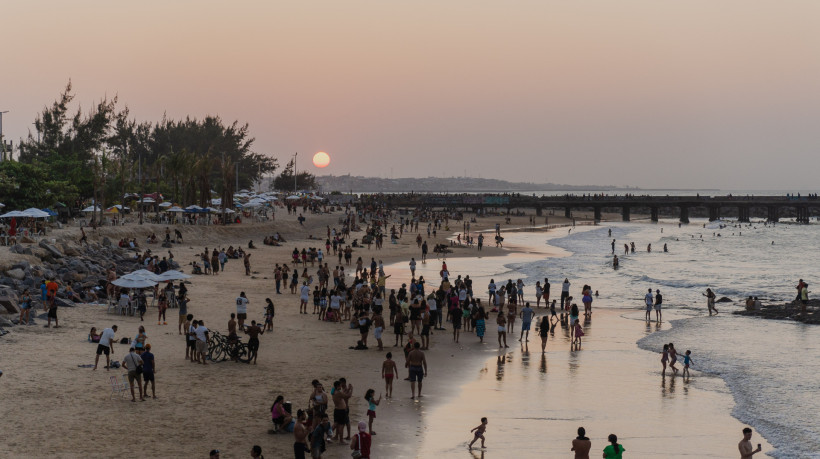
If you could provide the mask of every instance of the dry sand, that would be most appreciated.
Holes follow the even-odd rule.
[[[207,328],[225,333],[230,312],[235,312],[235,297],[244,290],[250,300],[249,319],[262,320],[265,297],[272,298],[277,308],[273,332],[262,336],[257,366],[227,362],[204,366],[185,361],[183,339],[177,332],[176,310],[169,309],[168,325],[157,325],[155,308],[149,309],[144,323],[157,365],[157,400],[133,403],[127,400],[110,400],[109,376],[124,373],[120,370],[78,368],[94,362],[96,345],[87,342],[88,331],[118,325],[117,339],[136,336],[140,318],[109,315],[103,305],[85,305],[60,309],[60,329],[47,329],[40,326],[18,326],[0,340],[0,367],[5,373],[0,381],[0,419],[4,419],[2,457],[112,457],[129,455],[141,457],[205,457],[210,449],[220,449],[225,457],[243,457],[255,443],[261,446],[266,457],[292,457],[293,436],[268,434],[270,423],[269,406],[279,393],[292,402],[294,409],[306,407],[313,378],[321,380],[327,388],[338,377],[345,377],[355,386],[351,405],[351,422],[363,421],[367,405],[362,398],[367,387],[383,392],[379,369],[385,352],[348,350],[359,334],[343,325],[317,321],[315,315],[298,315],[298,295],[274,293],[273,263],[288,263],[293,247],[323,246],[327,225],[336,226],[343,213],[309,215],[305,227],[299,226],[294,217],[279,211],[275,222],[216,227],[181,226],[185,242],[172,248],[176,260],[190,273],[189,263],[206,247],[244,246],[252,239],[258,248],[251,251],[253,277],[245,277],[241,260],[231,260],[218,276],[195,276],[190,279],[188,312],[205,321]],[[389,457],[412,451],[417,432],[412,426],[424,425],[423,409],[409,398],[409,384],[399,378],[395,384],[394,400],[379,406],[373,457]],[[454,373],[475,361],[470,354],[455,355],[447,334],[435,333],[428,356],[431,376],[425,383],[425,396],[444,397],[453,388],[437,385],[438,373]],[[420,257],[414,234],[380,250],[356,249],[352,257],[371,258],[405,266],[411,256]],[[115,241],[122,237],[144,238],[151,231],[164,235],[164,225],[107,227],[88,233],[93,244],[106,235]],[[501,223],[504,228],[529,226],[528,217],[514,217],[510,225],[503,224],[503,217],[486,217],[471,226],[474,231]],[[264,236],[279,231],[289,241],[280,248],[261,245]],[[410,274],[391,267],[388,288],[397,288]],[[348,446],[331,445],[325,457],[349,457]],[[77,239],[78,228],[57,230],[48,237]],[[477,255],[475,249],[457,248],[449,257]],[[450,232],[440,231],[430,247],[462,227],[455,223]],[[508,251],[487,246],[481,256],[505,255]],[[127,345],[114,345],[114,357],[121,360],[127,351]],[[406,377],[401,350],[393,347],[402,375]],[[14,259],[4,247],[0,257],[6,260]],[[393,333],[385,332],[384,341],[392,345]],[[166,250],[155,244],[151,249],[161,254]],[[551,225],[565,219],[551,216]],[[327,256],[331,268],[338,260]],[[307,240],[309,234],[322,240]],[[419,229],[426,236],[424,224]]]

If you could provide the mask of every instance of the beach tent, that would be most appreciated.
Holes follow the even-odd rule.
[[[114,285],[125,288],[146,288],[156,286],[157,282],[146,279],[138,279],[140,278],[131,279],[123,277],[112,282]]]

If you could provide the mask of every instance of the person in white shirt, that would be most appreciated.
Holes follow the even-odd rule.
[[[414,277],[415,277],[416,266],[416,262],[414,258],[411,258],[411,260],[409,264],[411,272],[411,276]]]
[[[104,353],[106,356],[106,370],[110,370],[110,358],[109,354],[114,352],[112,346],[115,340],[115,333],[117,329],[117,325],[114,325],[110,328],[103,329],[96,353],[95,364],[93,370],[97,369],[99,359],[100,355]]]
[[[489,298],[490,305],[497,305],[495,293],[497,288],[496,284],[494,283],[494,279],[491,279],[490,283],[488,284]]]
[[[646,320],[647,322],[651,320],[651,313],[654,301],[651,287],[650,289],[649,287],[648,292],[645,296],[646,312],[645,317],[646,315]]]
[[[562,285],[561,302],[561,309],[564,310],[565,308],[565,304],[566,300],[569,296],[570,283],[566,277],[565,280]],[[566,304],[566,308],[568,308],[570,304]]]
[[[310,292],[310,288],[305,280],[300,290],[300,314],[308,314],[307,310],[307,306],[309,298]]]
[[[204,321],[200,320],[198,321],[194,321],[196,327],[194,330],[196,340],[197,362],[201,364],[207,364],[206,360],[206,356],[208,345],[209,336],[208,334],[209,330],[204,325]]]
[[[341,322],[340,305],[342,299],[339,295],[337,291],[334,291],[330,298],[330,307],[334,316],[333,320],[336,322]]]
[[[241,292],[239,297],[237,297],[236,302],[237,316],[239,328],[242,329],[244,325],[244,322],[247,318],[247,308],[249,301],[246,296],[245,292]]]

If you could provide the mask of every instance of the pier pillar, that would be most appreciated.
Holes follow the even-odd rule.
[[[720,211],[721,210],[720,206],[710,206],[709,209],[709,221],[715,221],[720,219],[721,218]]]
[[[779,210],[778,206],[768,206],[768,212],[767,221],[772,222],[778,222],[779,220]]]
[[[809,223],[809,214],[808,210],[809,210],[807,206],[798,206],[797,208],[796,206],[797,216],[797,222],[800,223]]]
[[[572,211],[571,207],[565,207],[565,217],[568,218],[572,218]]]
[[[681,206],[680,209],[680,217],[679,221],[682,223],[689,223],[689,208],[686,206]]]
[[[622,220],[625,221],[630,221],[630,214],[631,208],[628,206],[624,206],[622,209]]]
[[[747,223],[750,221],[750,215],[749,217],[750,212],[748,206],[739,206],[738,209],[738,222],[742,222]]]
[[[536,216],[540,217],[541,215],[542,217],[543,213],[542,207],[539,206],[535,208],[536,214]]]
[[[595,222],[600,222],[602,218],[602,210],[600,206],[596,206],[595,208],[594,206],[594,218]]]
[[[658,222],[659,218],[658,216],[659,214],[659,208],[657,207],[651,207],[650,210],[651,221],[656,222]]]

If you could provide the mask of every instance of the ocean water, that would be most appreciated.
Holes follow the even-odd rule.
[[[549,245],[564,249],[570,256],[509,264],[502,278],[525,279],[527,297],[533,297],[535,281],[548,277],[552,285],[552,297],[560,296],[561,283],[565,277],[572,283],[571,294],[579,300],[581,287],[585,282],[600,293],[592,307],[621,310],[624,318],[643,321],[643,297],[648,288],[661,290],[664,296],[664,318],[668,324],[638,340],[637,346],[648,351],[659,352],[663,343],[674,342],[679,350],[690,349],[698,371],[723,379],[735,402],[731,413],[742,422],[751,425],[775,447],[770,456],[780,458],[820,457],[820,347],[820,328],[786,321],[772,321],[736,316],[729,313],[742,307],[742,301],[749,295],[757,296],[765,303],[782,303],[795,297],[798,279],[804,279],[812,290],[820,280],[820,268],[812,256],[820,243],[820,225],[798,225],[783,223],[772,226],[757,222],[739,227],[733,222],[712,222],[694,220],[687,226],[664,220],[658,223],[616,223],[575,230],[547,241],[543,233],[506,233],[505,243],[533,247]],[[704,293],[707,287],[739,304],[718,303],[719,316],[707,316]],[[620,257],[620,269],[613,270],[610,242],[616,238],[615,253]],[[624,255],[623,244],[635,241],[636,253]],[[647,252],[647,244],[652,244],[652,253]],[[669,252],[663,253],[663,244],[668,246]]]

